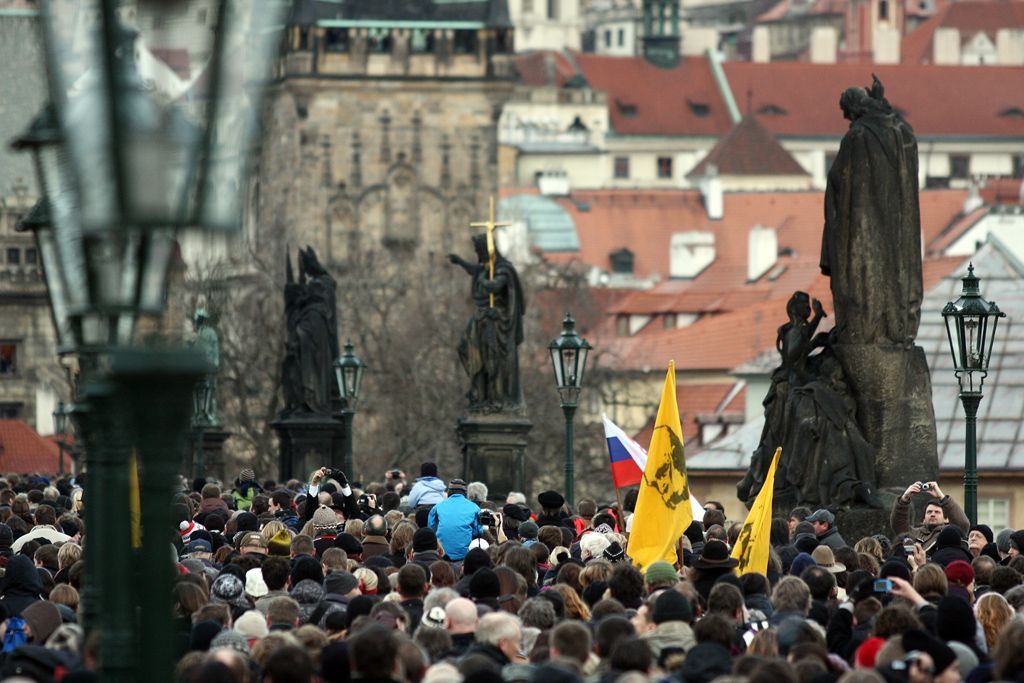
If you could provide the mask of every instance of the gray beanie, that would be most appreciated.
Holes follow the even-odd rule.
[[[210,651],[220,648],[226,648],[233,649],[243,654],[248,655],[250,651],[247,638],[244,635],[233,629],[224,629],[217,634],[212,640],[210,646]]]
[[[1002,554],[1008,553],[1010,545],[1010,538],[1014,531],[1013,529],[1005,529],[1000,531],[996,537],[996,543],[998,551]]]

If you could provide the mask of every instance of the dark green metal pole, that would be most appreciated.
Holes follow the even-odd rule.
[[[960,397],[965,410],[966,421],[964,488],[965,512],[972,526],[977,523],[977,490],[978,482],[976,445],[977,447],[976,430],[977,415],[982,393],[961,393]]]
[[[573,420],[577,407],[573,405],[562,404],[562,408],[564,413],[566,425],[565,454],[565,498],[571,511],[574,507],[574,452],[573,448],[574,436]]]
[[[140,350],[121,352],[115,356],[112,369],[121,403],[121,412],[129,421],[136,447],[139,474],[142,544],[137,560],[138,577],[130,590],[140,611],[139,646],[145,657],[145,678],[148,683],[171,683],[176,653],[172,597],[175,569],[171,554],[174,529],[171,506],[175,477],[181,472],[187,450],[192,388],[209,367],[196,352],[176,350]]]
[[[350,482],[353,478],[353,443],[352,428],[355,411],[346,407],[342,412],[344,423],[345,434],[344,449],[344,463],[343,468],[346,476]]]
[[[85,560],[85,579],[84,612],[87,633],[99,633],[99,678],[104,682],[128,683],[139,680],[136,669],[137,633],[133,603],[134,562],[131,552],[130,490],[128,465],[131,448],[124,422],[125,417],[119,413],[116,388],[108,379],[99,377],[90,380],[81,393],[85,404],[79,417],[87,447]]]

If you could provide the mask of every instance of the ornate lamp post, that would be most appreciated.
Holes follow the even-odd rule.
[[[344,462],[343,468],[346,476],[351,480],[353,476],[353,452],[352,425],[358,399],[360,394],[362,377],[367,365],[354,353],[354,347],[351,341],[347,341],[342,357],[334,362],[336,380],[340,395],[343,401],[342,415],[345,427]]]
[[[577,407],[588,353],[592,348],[590,344],[575,333],[575,321],[567,311],[564,321],[561,335],[550,343],[548,348],[551,355],[557,388],[566,423],[565,456],[565,496],[570,509],[574,504],[574,483],[573,420]]]
[[[86,628],[99,631],[99,676],[104,681],[133,681],[143,679],[136,653],[146,653],[146,679],[171,681],[175,651],[170,599],[174,568],[166,554],[173,527],[169,502],[174,478],[181,465],[192,388],[207,366],[195,353],[138,346],[138,322],[163,315],[167,270],[179,230],[237,231],[260,119],[264,79],[276,57],[286,3],[264,0],[242,3],[226,0],[138,0],[127,13],[119,0],[43,0],[40,15],[51,103],[13,145],[32,152],[48,215],[34,222],[62,353],[77,354],[83,377],[73,413],[86,446],[88,472],[85,613]],[[128,463],[134,451],[140,464],[142,548],[138,561],[132,559]],[[194,77],[184,81],[159,68],[136,68],[136,54],[144,66],[168,50],[187,55]],[[183,20],[208,13],[214,26],[175,30]],[[148,578],[143,587],[136,580],[136,571]]]
[[[942,311],[945,323],[956,376],[960,387],[959,395],[964,407],[966,418],[966,433],[964,483],[965,511],[972,525],[977,523],[977,491],[976,418],[982,395],[983,382],[987,375],[998,319],[1006,316],[994,302],[988,302],[981,296],[978,279],[974,273],[973,264],[969,264],[967,276],[962,278],[963,288],[961,296],[954,302],[947,303]]]
[[[57,442],[59,453],[58,473],[61,477],[65,474],[64,465],[64,437],[67,433],[67,420],[68,414],[63,401],[59,401],[58,406],[52,413],[54,428],[54,432],[58,437]]]

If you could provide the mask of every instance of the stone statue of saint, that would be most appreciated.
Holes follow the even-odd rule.
[[[471,412],[490,413],[516,410],[522,402],[518,363],[518,347],[523,341],[523,318],[525,303],[522,287],[515,267],[495,249],[493,256],[493,278],[489,277],[491,256],[488,252],[486,235],[477,235],[472,238],[478,262],[470,263],[455,254],[449,254],[449,261],[460,266],[471,276],[471,295],[476,308],[466,327],[458,348],[459,358],[470,380],[470,389],[467,395]]]
[[[825,219],[820,265],[822,274],[830,276],[838,338],[841,343],[912,345],[918,329],[922,297],[920,220],[918,198],[918,163],[916,138],[910,126],[885,98],[882,84],[876,77],[871,88],[849,88],[842,93],[839,104],[850,125],[828,174],[825,202]]]
[[[783,450],[776,475],[774,499],[777,507],[847,505],[859,502],[872,506],[880,505],[872,489],[874,482],[874,451],[862,435],[855,418],[856,406],[848,391],[842,368],[831,349],[831,334],[814,334],[825,314],[820,302],[803,292],[795,292],[787,304],[788,322],[779,327],[776,346],[781,356],[781,365],[772,373],[772,383],[764,401],[765,421],[759,446],[754,452],[749,470],[737,487],[740,499],[751,505],[764,483],[773,454],[780,445]]]
[[[338,356],[338,347],[336,315],[336,282],[319,262],[311,247],[299,252],[299,279],[295,281],[289,256],[285,289],[285,309],[287,337],[282,373],[285,401],[282,417],[294,414],[308,414],[329,415],[331,411],[333,363]]]
[[[216,397],[217,375],[219,367],[219,336],[210,322],[204,307],[197,307],[193,320],[194,334],[188,345],[195,348],[209,364],[211,371],[200,380],[193,391],[193,400],[194,406],[192,420],[193,426],[218,426]]]

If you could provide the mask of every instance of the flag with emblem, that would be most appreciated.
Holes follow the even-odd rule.
[[[635,509],[627,551],[632,560],[643,569],[655,561],[664,560],[673,564],[677,561],[676,544],[693,519],[686,473],[682,433],[677,405],[674,361],[670,361]]]
[[[742,574],[752,572],[766,574],[768,568],[775,473],[782,450],[780,446],[775,452],[764,483],[748,514],[732,552],[732,557],[738,561],[737,573]]]

